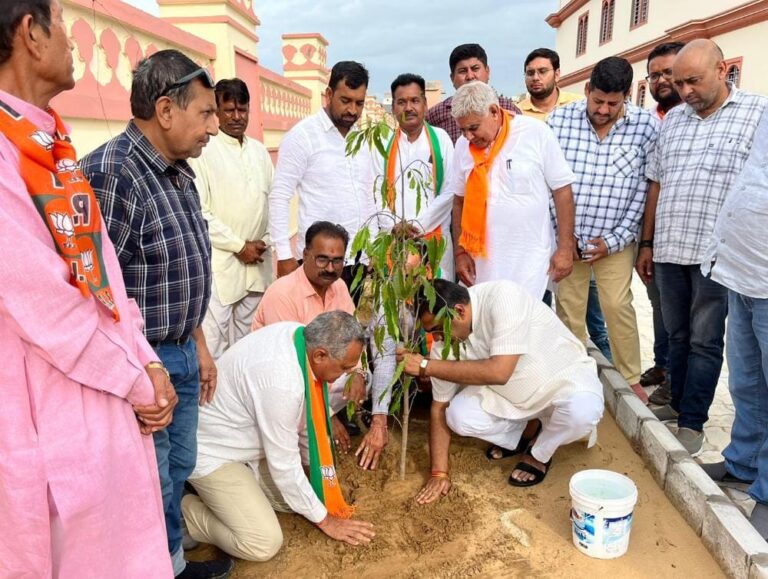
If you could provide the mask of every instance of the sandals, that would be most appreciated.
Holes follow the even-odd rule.
[[[487,459],[493,461],[502,459],[524,453],[532,441],[537,437],[541,430],[542,426],[541,422],[538,420],[538,425],[532,437],[528,438],[521,436],[520,440],[516,448],[512,450],[496,445],[491,445],[486,451],[485,455]],[[500,450],[500,457],[494,454]]]
[[[528,487],[536,485],[542,482],[545,478],[550,469],[552,458],[547,463],[543,463],[547,469],[543,471],[534,466],[522,461],[517,464],[513,470],[519,470],[534,476],[533,480],[523,481],[517,480],[510,475],[508,481],[510,485],[517,487]],[[531,444],[526,450],[524,454],[528,456],[532,456],[531,452],[532,446]]]

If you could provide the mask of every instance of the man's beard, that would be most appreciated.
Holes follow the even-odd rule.
[[[668,96],[662,97],[652,95],[662,110],[667,111],[676,106],[682,102],[682,100],[676,90],[672,89]]]
[[[541,91],[533,92],[529,90],[529,94],[537,99],[543,99],[547,98],[556,90],[556,86],[553,84],[549,87],[544,87]]]

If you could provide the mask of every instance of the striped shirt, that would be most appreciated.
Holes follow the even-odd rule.
[[[702,120],[687,103],[668,111],[661,129],[656,150],[650,157],[646,173],[648,179],[660,183],[661,187],[656,213],[653,257],[655,262],[688,265],[701,264],[714,229],[715,222],[728,192],[747,160],[758,122],[768,101],[765,97],[743,92],[731,86],[731,92],[726,100],[717,111]]]
[[[452,96],[448,98],[429,109],[426,116],[426,122],[435,127],[438,127],[447,132],[454,144],[461,135],[461,130],[458,125],[456,120],[452,115]],[[500,107],[515,114],[522,114],[520,110],[516,105],[514,101],[506,97],[500,96],[499,101]]]
[[[617,253],[636,240],[644,209],[648,183],[644,175],[648,156],[654,148],[660,123],[652,114],[628,102],[624,102],[624,115],[618,119],[605,137],[600,141],[587,115],[585,99],[553,110],[547,121],[554,132],[576,178],[572,185],[575,204],[575,233],[580,248],[585,249],[589,239],[602,238],[610,253]]]
[[[144,333],[150,342],[188,337],[201,323],[206,311],[211,291],[211,252],[207,226],[201,212],[200,200],[193,181],[195,175],[185,160],[170,165],[158,152],[131,120],[124,132],[106,143],[81,160],[82,171],[89,179],[100,205],[109,235],[115,247],[122,270],[128,295],[137,301],[145,321]]]

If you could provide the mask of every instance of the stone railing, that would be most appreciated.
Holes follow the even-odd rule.
[[[287,131],[301,119],[311,114],[311,91],[295,82],[291,81],[264,67],[259,67],[261,108],[263,127],[265,131]]]

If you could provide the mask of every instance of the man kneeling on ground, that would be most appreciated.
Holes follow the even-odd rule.
[[[405,360],[405,373],[430,377],[433,385],[430,430],[431,477],[416,497],[419,503],[430,503],[447,494],[451,487],[448,461],[451,430],[460,435],[481,438],[500,448],[506,455],[521,454],[521,458],[508,479],[512,486],[532,486],[544,480],[555,452],[559,447],[590,435],[590,446],[595,440],[595,428],[602,416],[604,403],[595,363],[587,354],[584,347],[543,302],[534,298],[520,285],[507,281],[488,282],[468,288],[439,279],[434,282],[437,299],[431,309],[426,295],[418,295],[415,306],[421,325],[436,338],[429,359],[402,349],[398,350],[398,361]],[[452,315],[451,339],[459,342],[459,358],[441,359],[443,318],[437,314]],[[530,441],[521,438],[527,422],[538,418],[542,426]]]
[[[295,322],[278,322],[242,338],[218,359],[219,380],[216,400],[200,409],[197,466],[189,480],[199,495],[185,495],[182,506],[189,533],[196,540],[213,544],[232,556],[254,561],[266,561],[273,557],[282,545],[282,534],[275,510],[303,515],[331,538],[356,545],[370,542],[374,535],[371,523],[351,520],[352,508],[345,503],[335,469],[330,427],[327,384],[357,366],[364,343],[363,329],[349,313],[335,311],[318,315],[307,327]]]

